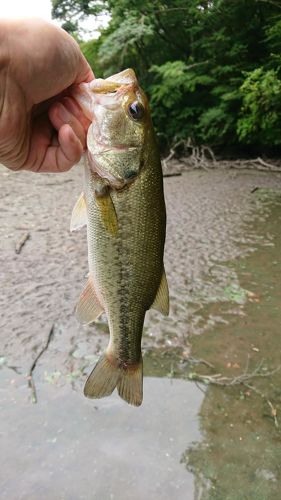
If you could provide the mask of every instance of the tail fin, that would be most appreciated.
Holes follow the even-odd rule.
[[[84,389],[84,393],[86,397],[93,398],[100,398],[111,395],[117,384],[118,380],[120,376],[120,369],[115,365],[111,363],[105,354],[100,357],[100,358],[88,378],[85,385]]]
[[[140,362],[132,367],[128,367],[127,369],[121,369],[121,375],[118,381],[117,386],[118,392],[120,397],[130,404],[136,406],[140,406],[142,402],[143,396],[143,368],[142,357]]]
[[[142,360],[136,365],[125,368],[118,366],[118,364],[110,361],[108,357],[104,353],[101,357],[92,371],[87,380],[84,389],[84,395],[90,398],[100,398],[108,396],[112,394],[113,390],[117,387],[120,397],[130,404],[137,406],[141,405],[143,394],[143,379]]]

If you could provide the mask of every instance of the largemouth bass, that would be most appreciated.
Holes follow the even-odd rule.
[[[87,152],[85,158],[85,190],[74,207],[71,224],[72,231],[87,223],[89,274],[88,281],[77,305],[77,317],[84,324],[89,324],[105,311],[109,323],[110,339],[108,347],[97,363],[86,382],[84,392],[87,397],[98,398],[110,395],[116,387],[120,396],[129,403],[138,406],[142,403],[143,394],[141,341],[145,312],[152,307],[167,315],[169,311],[168,289],[163,262],[166,220],[161,163],[146,96],[140,88],[133,70],[129,69],[103,80],[99,79],[79,85],[75,97],[86,114],[92,121],[87,134]]]

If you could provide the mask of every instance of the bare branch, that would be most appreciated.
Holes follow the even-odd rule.
[[[31,390],[32,396],[32,401],[33,403],[37,403],[37,396],[35,384],[33,377],[33,372],[36,367],[38,361],[44,352],[48,349],[49,345],[54,333],[55,325],[56,324],[53,324],[49,332],[45,343],[43,347],[34,360],[29,370],[27,375],[28,385]]]
[[[248,372],[249,364],[249,357],[248,357],[245,369],[243,373],[235,377],[227,377],[223,376],[219,373],[211,375],[203,375],[193,372],[189,373],[188,378],[196,383],[201,383],[207,385],[214,385],[227,387],[231,387],[241,385],[251,390],[262,398],[266,402],[270,409],[271,413],[271,417],[273,418],[276,429],[279,429],[279,424],[277,416],[277,409],[266,395],[261,391],[248,382],[255,378],[260,378],[269,377],[275,374],[281,370],[281,365],[271,371],[267,370],[263,372],[260,372],[264,362],[262,359],[260,362],[252,372]]]
[[[263,359],[257,366],[254,371],[250,373],[245,371],[245,372],[235,377],[226,377],[221,375],[220,373],[211,375],[203,375],[196,373],[190,373],[188,377],[191,380],[195,380],[202,383],[219,385],[224,386],[233,386],[243,384],[254,378],[260,378],[272,376],[276,373],[281,370],[281,364],[275,369],[271,371],[267,371],[263,373],[259,373],[263,363]]]

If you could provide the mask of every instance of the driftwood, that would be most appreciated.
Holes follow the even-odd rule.
[[[207,170],[215,168],[236,169],[251,169],[281,173],[281,168],[280,161],[266,161],[260,157],[252,159],[226,160],[218,159],[210,147],[206,145],[197,146],[190,137],[187,140],[181,139],[172,146],[167,157],[162,160],[164,176],[172,175],[168,173],[172,170],[172,160],[177,156],[179,156],[179,164],[177,164],[176,171],[173,175],[181,173],[181,172],[185,170],[202,169]]]

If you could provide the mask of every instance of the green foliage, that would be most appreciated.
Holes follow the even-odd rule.
[[[100,39],[82,43],[81,48],[98,76],[107,76],[128,67],[134,68],[142,85],[150,97],[153,118],[159,135],[169,144],[178,139],[190,137],[197,143],[206,143],[216,148],[250,146],[281,146],[280,119],[281,33],[281,3],[275,0],[175,0],[53,0],[53,15],[67,23],[68,32],[80,33],[80,21],[83,17],[108,12],[111,17],[109,26],[101,32]]]
[[[61,19],[64,21],[74,20],[72,19],[77,16],[80,18],[90,15],[95,15],[99,14],[105,10],[106,6],[106,2],[102,0],[98,1],[99,0],[52,0],[52,16],[55,18]]]
[[[93,68],[94,72],[96,78],[100,78],[104,76],[104,72],[102,67],[100,63],[99,62],[99,51],[101,43],[101,39],[99,38],[100,39],[84,42],[80,42],[80,46],[81,50],[92,68]]]
[[[237,131],[240,140],[249,143],[256,141],[266,145],[281,145],[281,80],[278,79],[277,72],[273,70],[266,71],[262,68],[258,68],[247,74],[244,82],[241,87],[243,99],[243,103],[241,111],[241,116],[238,120],[237,125]]]
[[[269,48],[269,53],[270,55],[269,60],[266,65],[266,67],[272,67],[278,69],[279,73],[281,69],[281,18],[278,16],[275,20],[266,27],[266,42]]]
[[[138,55],[141,51],[144,44],[146,44],[149,39],[153,34],[153,29],[146,21],[146,17],[138,18],[131,15],[124,19],[116,29],[106,37],[99,51],[99,56],[101,63],[107,68],[106,75],[116,71],[116,60],[119,60],[119,65],[123,67],[126,66],[126,59],[130,60],[133,54],[138,58]]]
[[[195,69],[197,65],[188,65],[181,61],[172,61],[160,66],[155,65],[149,70],[153,75],[153,83],[148,90],[151,96],[151,100],[152,116],[157,127],[166,137],[176,139],[181,138],[185,138],[189,136],[194,137],[195,133],[194,122],[203,110],[201,102],[194,103],[193,100],[198,89],[210,87],[213,82],[213,78],[206,74],[196,73]]]

